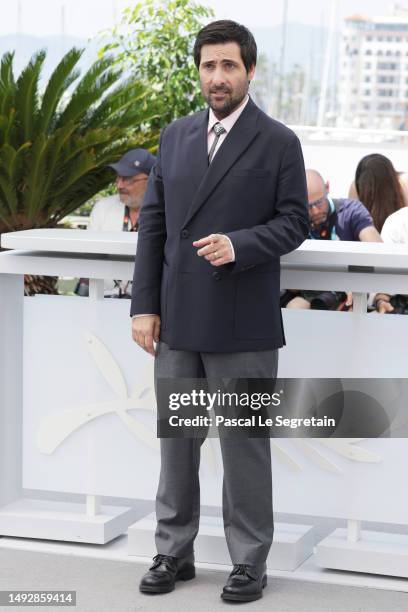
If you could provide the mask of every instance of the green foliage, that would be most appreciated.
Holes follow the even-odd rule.
[[[187,115],[204,107],[204,102],[199,88],[198,73],[194,63],[192,53],[195,38],[198,32],[213,14],[211,9],[188,0],[146,0],[124,10],[121,23],[107,34],[112,41],[101,49],[100,56],[104,57],[107,52],[114,52],[117,63],[127,73],[136,75],[149,89],[149,103],[159,118],[151,124],[155,127],[163,127],[176,118]]]
[[[84,50],[73,48],[63,58],[53,72],[41,95],[38,88],[46,52],[42,50],[35,54],[16,80],[13,70],[13,53],[4,54],[0,63],[0,232],[37,227],[51,227],[108,186],[112,180],[112,172],[106,164],[116,161],[130,148],[143,147],[154,149],[158,139],[158,131],[152,132],[148,127],[154,119],[148,100],[148,93],[144,85],[135,79],[124,79],[113,57],[108,55],[94,63],[81,78],[76,66]]]

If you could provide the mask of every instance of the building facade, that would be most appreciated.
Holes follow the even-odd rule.
[[[337,122],[338,126],[386,129],[408,129],[408,14],[387,17],[367,18],[357,15],[345,19],[341,40],[340,58],[339,111]]]

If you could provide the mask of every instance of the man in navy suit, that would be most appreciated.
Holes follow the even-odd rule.
[[[211,378],[219,377],[276,379],[279,350],[285,343],[280,306],[280,256],[297,248],[308,235],[307,192],[303,159],[299,140],[291,130],[264,114],[249,97],[248,90],[255,71],[257,48],[252,34],[243,26],[231,21],[212,22],[199,32],[194,47],[194,59],[199,72],[201,89],[209,108],[173,122],[162,130],[156,164],[151,172],[140,216],[131,305],[133,340],[155,357],[155,386],[161,378]],[[273,537],[273,521],[270,440],[266,438],[240,437],[220,438],[224,470],[223,507],[224,528],[233,568],[221,597],[233,601],[249,601],[260,598],[266,582],[266,561]],[[156,537],[157,554],[150,569],[141,581],[140,590],[146,594],[173,591],[176,579],[187,580],[195,576],[193,545],[199,524],[200,503],[198,475],[202,438],[163,438],[161,442],[161,469],[156,501],[157,526]]]

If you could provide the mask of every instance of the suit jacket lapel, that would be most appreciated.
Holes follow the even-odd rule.
[[[207,144],[208,112],[206,116],[205,125],[201,125],[201,129],[197,130],[195,137],[191,140],[197,147],[192,154],[192,170],[194,178],[201,177],[197,191],[187,213],[183,226],[185,226],[203,205],[217,185],[235,162],[250,145],[260,131],[257,127],[258,107],[249,99],[248,103],[214,157],[212,164],[208,166]],[[203,175],[203,148],[205,152],[205,164],[206,170]]]
[[[190,175],[197,190],[204,176],[208,170],[207,138],[208,130],[208,109],[199,113],[196,117],[192,128],[186,137],[185,143],[186,151],[186,157]]]

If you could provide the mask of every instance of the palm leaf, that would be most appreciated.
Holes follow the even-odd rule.
[[[10,86],[15,84],[14,80],[13,69],[14,52],[6,52],[2,57],[0,65],[0,93],[6,93]]]
[[[49,191],[55,180],[57,174],[60,170],[61,166],[61,153],[68,144],[76,129],[76,123],[70,122],[61,128],[55,131],[53,135],[48,140],[45,154],[47,158],[47,164],[45,180],[43,186],[43,199],[39,204],[41,208],[47,207],[50,194]]]
[[[73,161],[68,168],[67,172],[64,176],[63,182],[58,189],[52,195],[57,198],[65,191],[67,191],[75,185],[80,179],[84,178],[96,167],[95,158],[91,151],[87,150],[81,152]]]
[[[120,70],[111,68],[112,61],[108,57],[97,61],[88,71],[81,80],[74,91],[70,100],[61,115],[57,123],[57,127],[66,122],[73,120],[78,122],[83,121],[92,106],[101,100],[103,96],[110,87],[117,82],[120,75]]]
[[[84,135],[80,134],[71,139],[61,154],[60,163],[66,165],[83,151],[88,149],[92,149],[95,151],[100,147],[108,147],[110,143],[115,142],[122,132],[117,128],[109,127],[111,128],[88,130]]]
[[[12,217],[17,211],[18,201],[17,194],[11,183],[7,174],[2,170],[0,172],[0,198],[3,203],[3,208],[8,210]]]
[[[6,110],[0,114],[0,231],[34,227],[53,227],[63,218],[110,184],[112,180],[112,170],[106,166],[117,160],[129,149],[143,146],[153,151],[157,146],[158,131],[146,131],[145,122],[153,115],[144,86],[129,79],[125,81],[119,69],[113,66],[113,58],[105,58],[94,63],[71,91],[71,87],[78,75],[76,64],[83,51],[73,48],[64,57],[51,74],[42,97],[38,92],[38,85],[45,56],[43,50],[34,55],[15,83],[13,72],[13,54],[4,55],[0,64],[0,102]]]
[[[125,111],[135,104],[140,111],[141,102],[145,99],[147,103],[148,93],[141,83],[136,82],[132,79],[122,83],[107,95],[93,111],[88,118],[87,126],[91,128],[103,124],[107,124],[112,117]]]
[[[13,71],[13,66],[14,52],[7,52],[2,57],[0,65],[0,115],[8,114],[13,100],[14,100],[15,86]]]
[[[17,152],[12,146],[6,143],[0,148],[0,166],[3,171],[10,175],[13,162],[16,156]]]
[[[19,194],[20,188],[23,184],[24,180],[24,175],[26,164],[26,160],[29,158],[31,146],[32,146],[31,142],[26,142],[21,145],[17,150],[14,158],[11,163],[9,174],[10,180],[18,195]]]
[[[32,140],[34,138],[39,106],[38,85],[41,69],[46,56],[46,52],[41,50],[33,56],[26,68],[22,72],[19,77],[16,84],[15,100],[21,134],[24,141]]]
[[[40,134],[35,141],[31,149],[29,168],[24,191],[24,208],[29,222],[36,223],[35,215],[38,209],[41,205],[42,188],[45,181],[47,142],[44,134]]]
[[[48,132],[56,110],[64,94],[70,86],[79,76],[79,71],[73,70],[83,53],[84,49],[73,48],[64,56],[52,74],[49,80],[43,96],[38,127],[39,131]]]
[[[31,147],[30,143],[24,143],[17,151],[7,143],[0,148],[0,175],[2,198],[5,205],[13,216],[17,213],[18,205],[18,193],[19,185],[22,175],[24,154]]]

